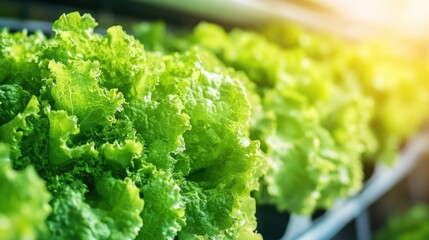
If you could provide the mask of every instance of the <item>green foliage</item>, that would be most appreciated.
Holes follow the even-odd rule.
[[[80,126],[84,130],[96,127],[100,125],[104,126],[114,121],[114,113],[121,109],[121,105],[125,102],[122,94],[118,93],[116,89],[108,90],[100,87],[98,83],[100,74],[99,66],[98,62],[73,61],[69,61],[68,67],[61,63],[57,63],[54,61],[49,62],[49,68],[55,80],[52,87],[52,96],[55,101],[55,108],[67,110],[67,112],[78,117]]]
[[[268,171],[261,183],[261,189],[256,194],[259,203],[268,203],[276,205],[279,210],[285,210],[308,215],[318,208],[329,208],[338,197],[346,197],[359,191],[363,184],[362,161],[375,158],[384,163],[392,163],[401,143],[413,133],[428,115],[427,105],[429,93],[424,80],[427,74],[420,62],[412,66],[396,56],[385,52],[389,47],[364,43],[347,43],[331,36],[314,33],[295,26],[275,25],[262,30],[262,34],[233,28],[229,33],[219,26],[208,23],[201,23],[187,36],[169,36],[170,40],[181,44],[169,44],[165,39],[168,33],[158,33],[163,30],[157,25],[141,25],[136,28],[136,36],[145,41],[149,41],[141,32],[157,33],[151,37],[163,36],[164,48],[158,50],[166,52],[185,52],[197,46],[213,53],[228,67],[233,67],[246,75],[238,77],[246,90],[247,97],[252,106],[250,129],[250,138],[260,141],[263,152],[268,164]]]
[[[30,98],[30,94],[24,90],[18,85],[13,85],[5,84],[0,86],[0,123],[1,125],[9,121],[19,113],[23,111],[28,102]]]
[[[256,231],[255,202],[274,204],[278,209],[310,215],[316,208],[329,208],[337,198],[356,193],[362,186],[362,160],[369,158],[379,158],[385,162],[391,161],[401,143],[414,132],[427,115],[429,94],[420,77],[426,73],[422,65],[411,66],[380,51],[371,52],[376,48],[372,44],[353,47],[331,38],[310,34],[298,28],[273,28],[265,30],[271,39],[255,32],[234,29],[228,32],[213,24],[201,23],[189,35],[170,35],[162,23],[142,24],[135,28],[137,39],[127,33],[119,26],[109,27],[105,35],[94,32],[97,22],[89,15],[76,12],[62,15],[53,25],[54,36],[47,38],[40,33],[29,35],[24,31],[13,33],[3,29],[0,36],[0,176],[0,190],[11,194],[1,194],[0,219],[0,238],[59,239],[261,239]]]
[[[375,240],[403,240],[410,239],[421,240],[429,238],[429,230],[427,227],[429,223],[429,208],[425,205],[416,205],[407,212],[390,216],[386,225],[383,229],[379,230],[375,235]]]
[[[325,208],[330,206],[336,198],[357,192],[361,188],[362,176],[362,155],[374,151],[376,144],[369,122],[372,117],[373,109],[372,101],[357,90],[353,90],[338,83],[326,64],[318,61],[299,48],[283,48],[256,33],[235,29],[228,33],[221,28],[211,24],[204,23],[197,26],[189,37],[189,45],[196,44],[213,52],[226,64],[246,73],[255,86],[244,81],[250,95],[258,94],[260,100],[254,97],[256,109],[253,115],[255,119],[250,126],[251,137],[260,141],[268,162],[268,172],[263,179],[261,192],[257,193],[259,203],[274,203],[279,209],[306,214],[313,212],[317,208]],[[349,96],[343,97],[345,91],[352,91]],[[258,101],[261,106],[258,111]],[[339,102],[339,97],[344,99]]]
[[[9,147],[5,144],[0,142],[0,196],[1,201],[0,208],[0,239],[35,239],[38,237],[47,236],[46,219],[51,212],[51,208],[49,202],[51,198],[51,194],[47,190],[44,181],[38,175],[33,167],[29,166],[21,171],[17,171],[12,168],[11,160],[9,158]]]
[[[52,186],[53,200],[51,203],[53,211],[47,222],[51,235],[52,239],[135,239],[142,225],[142,221],[140,214],[143,208],[143,201],[139,196],[139,189],[128,179],[123,180],[116,179],[107,173],[95,181],[95,187],[94,196],[85,196],[88,192],[87,186],[78,180],[68,184],[63,182],[59,182],[58,186]]]
[[[0,128],[0,151],[5,144],[10,147],[7,156],[1,151],[0,158],[8,158],[7,171],[14,171],[11,166],[35,179],[29,190],[24,184],[18,188],[19,180],[0,184],[19,193],[37,191],[52,197],[48,205],[33,212],[47,210],[34,222],[30,219],[27,225],[13,225],[13,232],[0,224],[0,234],[30,234],[27,239],[173,239],[177,237],[184,239],[203,237],[209,239],[260,239],[256,232],[255,203],[249,192],[258,189],[257,180],[262,174],[262,161],[258,142],[249,140],[250,105],[245,90],[234,71],[226,68],[210,53],[197,49],[178,54],[146,53],[142,44],[117,26],[110,27],[105,35],[95,33],[96,22],[90,15],[75,13],[63,15],[53,25],[54,37],[47,39],[40,35],[28,36],[24,33],[2,32],[0,60],[7,66],[16,63],[18,67],[5,68],[1,76],[0,100],[2,105]],[[30,74],[33,66],[37,67],[35,82],[31,87],[18,77],[14,82],[15,68],[22,74]],[[20,212],[6,205],[5,210],[20,216]],[[23,51],[32,58],[31,63],[20,57]],[[47,188],[40,189],[40,178],[46,180]],[[18,40],[17,52],[7,51]],[[47,204],[50,198],[34,198]],[[36,179],[34,168],[40,176]],[[25,47],[18,52],[21,43]]]

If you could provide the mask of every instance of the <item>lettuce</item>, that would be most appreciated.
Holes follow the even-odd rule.
[[[423,204],[419,204],[414,206],[406,212],[397,214],[390,215],[388,219],[386,224],[374,234],[374,239],[379,240],[390,239],[394,239],[399,240],[412,238],[417,240],[421,239],[425,239],[429,237],[429,231],[427,227],[429,220],[429,210],[427,206]]]
[[[19,171],[22,180],[1,181],[0,189],[13,189],[17,194],[39,192],[41,198],[27,198],[37,217],[24,225],[13,222],[6,226],[0,221],[0,234],[14,234],[1,236],[23,236],[28,233],[28,239],[176,239],[261,239],[256,232],[255,201],[250,192],[258,188],[258,178],[263,174],[263,161],[258,142],[250,140],[249,133],[251,113],[251,106],[239,74],[225,66],[210,53],[196,48],[182,53],[163,54],[146,52],[142,44],[117,26],[110,27],[105,35],[95,33],[96,21],[88,14],[81,15],[77,12],[63,15],[53,24],[54,36],[46,38],[39,33],[29,36],[24,33],[9,33],[6,29],[2,32],[0,61],[4,66],[0,80],[0,98],[5,107],[0,112],[0,146],[9,145],[8,164],[0,171],[12,172]],[[17,207],[2,205],[7,214],[6,218],[23,215]],[[14,78],[15,74],[28,77],[33,70],[36,75],[30,79]],[[14,43],[17,51],[8,51]],[[25,204],[24,199],[12,204]],[[31,180],[27,187],[19,181],[25,182]],[[21,54],[29,56],[31,60],[23,58]],[[13,184],[21,184],[19,188]]]
[[[131,101],[129,107],[125,107],[125,114],[129,113],[136,123],[137,131],[143,136],[147,136],[148,161],[164,171],[172,171],[183,194],[182,199],[186,223],[179,235],[185,238],[195,235],[209,237],[217,236],[231,238],[238,236],[241,226],[234,224],[246,214],[242,209],[242,202],[249,198],[249,192],[257,188],[255,177],[259,175],[257,168],[260,164],[257,142],[251,142],[246,135],[246,126],[250,118],[250,105],[247,100],[245,92],[239,81],[223,73],[214,72],[208,64],[220,64],[213,56],[196,49],[158,59],[162,67],[153,70],[160,78],[148,76],[149,81],[157,81],[157,84],[149,84],[154,87],[140,97]],[[144,122],[137,120],[144,118]]]

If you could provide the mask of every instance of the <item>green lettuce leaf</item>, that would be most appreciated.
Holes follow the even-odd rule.
[[[185,224],[185,207],[181,191],[181,188],[170,172],[162,170],[157,170],[154,165],[146,165],[134,173],[130,173],[132,178],[140,188],[142,194],[145,200],[145,207],[140,215],[144,221],[144,225],[139,233],[138,239],[174,239]]]
[[[127,139],[122,145],[117,140],[113,143],[107,143],[103,144],[101,148],[103,152],[104,156],[108,162],[114,166],[117,165],[124,169],[130,166],[131,162],[133,158],[141,156],[143,149],[143,144],[139,142]]]
[[[144,48],[142,44],[122,30],[122,26],[114,26],[107,29],[107,35],[103,36],[94,32],[94,28],[99,24],[88,14],[80,15],[78,12],[74,12],[69,14],[64,14],[53,24],[53,29],[56,34],[52,44],[46,49],[45,54],[47,58],[51,58],[66,64],[70,60],[83,60],[98,61],[102,76],[97,82],[109,89],[117,88],[125,97],[131,97],[141,91],[142,81],[148,66],[146,62]]]
[[[9,85],[10,84],[0,85],[0,126],[9,121],[19,113],[23,111],[27,104],[30,98],[30,94],[27,91],[23,90],[21,86],[15,84]]]
[[[140,214],[143,208],[143,201],[139,196],[139,189],[128,179],[123,180],[116,179],[107,173],[95,182],[95,191],[89,193],[87,186],[78,180],[76,180],[70,184],[60,182],[59,186],[52,190],[54,198],[51,204],[53,208],[53,212],[48,221],[48,226],[50,230],[52,239],[67,239],[71,238],[84,239],[135,239],[142,225],[142,220]]]
[[[40,106],[39,102],[35,96],[33,96],[28,103],[23,112],[17,114],[14,118],[4,125],[0,126],[0,142],[3,142],[9,144],[11,148],[11,156],[12,161],[16,161],[21,155],[20,143],[23,137],[30,134],[34,129],[32,125],[27,121],[31,118],[37,118],[40,110]]]
[[[46,220],[51,211],[49,203],[51,196],[47,190],[45,183],[38,175],[34,168],[30,166],[21,171],[17,171],[12,168],[11,160],[9,158],[9,147],[5,144],[0,142],[0,196],[1,201],[0,208],[0,239],[40,239],[47,236]]]
[[[94,127],[108,125],[114,121],[114,114],[122,109],[122,105],[125,101],[122,94],[115,89],[107,90],[99,86],[100,76],[99,64],[97,62],[79,61],[71,61],[66,65],[59,62],[51,61],[49,67],[55,80],[52,89],[52,96],[55,101],[55,108],[67,110],[69,114],[78,116],[80,127],[82,131]]]
[[[44,112],[48,115],[49,121],[49,142],[50,146],[49,153],[49,159],[52,165],[59,165],[68,163],[72,159],[80,157],[84,155],[91,156],[98,156],[98,151],[94,147],[94,143],[90,142],[84,145],[78,146],[74,146],[70,147],[67,145],[71,143],[71,136],[77,134],[81,131],[77,126],[77,118],[73,116],[68,116],[67,112],[62,110],[56,111],[52,111],[47,107]]]

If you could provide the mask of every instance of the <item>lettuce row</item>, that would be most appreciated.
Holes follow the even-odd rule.
[[[274,26],[263,29],[261,34],[255,32],[236,29],[227,32],[219,26],[208,23],[200,23],[190,34],[184,35],[165,33],[165,26],[156,23],[152,25],[145,23],[135,27],[135,35],[152,49],[164,52],[178,51],[182,52],[197,46],[213,53],[226,65],[243,72],[246,76],[238,78],[246,88],[248,99],[252,105],[250,132],[251,138],[259,141],[268,165],[268,171],[261,183],[260,191],[256,193],[259,204],[268,203],[276,205],[279,210],[286,210],[297,213],[308,214],[319,208],[329,208],[338,197],[346,197],[361,190],[363,177],[362,165],[364,161],[377,159],[383,163],[392,163],[401,143],[420,126],[429,113],[426,106],[429,95],[424,80],[427,73],[424,69],[423,62],[419,62],[414,66],[405,63],[403,59],[387,51],[391,50],[390,46],[371,45],[367,43],[347,44],[342,40],[307,31],[295,26]],[[155,42],[160,42],[164,45],[160,47]],[[411,100],[412,108],[407,106]]]
[[[373,152],[378,146],[369,124],[374,108],[372,99],[365,96],[359,91],[345,84],[338,84],[336,77],[324,64],[317,61],[300,48],[283,48],[256,33],[235,29],[228,33],[218,26],[206,23],[202,23],[196,27],[192,33],[182,39],[182,44],[169,46],[165,51],[178,50],[183,51],[188,48],[197,45],[214,53],[227,65],[244,72],[249,78],[241,78],[253,107],[250,135],[253,139],[259,140],[268,164],[268,172],[262,181],[261,191],[257,193],[258,202],[274,204],[280,209],[305,214],[312,213],[316,208],[328,208],[336,198],[354,193],[360,189],[363,177],[362,170],[362,156]],[[347,97],[343,96],[345,91],[351,91]],[[338,102],[339,97],[345,99]],[[145,43],[144,36],[140,36]]]
[[[402,52],[408,47],[391,39],[387,41],[370,41],[361,43],[345,42],[340,39],[318,32],[307,31],[297,26],[289,25],[279,25],[275,24],[262,30],[264,36],[286,48],[298,48],[322,64],[331,71],[335,81],[346,88],[348,92],[352,89],[358,90],[364,95],[372,99],[376,110],[370,120],[370,125],[379,144],[378,148],[365,158],[389,164],[393,164],[398,150],[404,141],[420,127],[428,115],[427,102],[429,98],[426,80],[428,72],[425,59]]]

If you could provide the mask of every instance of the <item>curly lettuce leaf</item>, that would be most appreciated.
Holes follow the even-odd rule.
[[[96,59],[100,61],[100,66],[105,74],[105,78],[102,84],[109,89],[116,88],[120,90],[125,96],[130,97],[139,94],[141,85],[144,84],[143,78],[148,70],[148,63],[145,54],[143,45],[125,32],[120,26],[114,26],[107,29],[107,34],[99,48],[100,54],[97,55]]]
[[[185,224],[185,207],[180,186],[177,181],[170,172],[164,170],[158,169],[153,165],[149,164],[150,165],[145,165],[136,172],[129,173],[132,178],[140,189],[145,201],[145,207],[141,213],[141,217],[144,221],[143,227],[139,233],[138,239],[174,239]]]
[[[114,166],[118,166],[121,168],[125,169],[130,165],[133,158],[141,156],[143,149],[143,144],[137,141],[132,140],[128,139],[122,144],[117,141],[111,143],[107,143],[103,144],[101,148],[104,156],[109,163]]]
[[[65,32],[70,32],[70,31],[78,33],[82,35],[82,36],[86,34],[87,36],[93,33],[94,28],[99,25],[98,24],[95,20],[90,14],[85,14],[81,16],[78,12],[71,12],[73,13],[66,14],[62,14],[58,20],[54,22],[54,23],[52,27],[53,31],[58,34]]]
[[[30,95],[27,91],[23,90],[21,86],[14,84],[5,84],[0,86],[0,126],[9,121],[19,113],[23,111],[27,104],[30,99]]]
[[[172,168],[176,161],[171,154],[178,154],[185,149],[185,145],[183,137],[183,133],[190,129],[189,116],[183,113],[183,105],[180,99],[176,95],[170,94],[163,94],[162,90],[159,90],[157,95],[151,97],[150,101],[144,98],[137,100],[131,101],[130,104],[125,106],[125,113],[134,123],[138,132],[144,137],[148,151],[148,160],[163,169]]]
[[[69,146],[71,142],[71,136],[78,134],[80,130],[77,125],[77,118],[74,116],[69,116],[66,111],[61,110],[57,111],[51,110],[46,107],[45,112],[49,119],[49,142],[50,146],[49,153],[49,159],[52,165],[60,165],[68,163],[71,159],[80,157],[85,155],[88,156],[98,156],[98,151],[94,147],[94,143],[89,143],[79,146]]]
[[[143,208],[144,202],[140,197],[140,191],[130,179],[126,178],[122,181],[114,178],[107,174],[105,174],[102,178],[98,179],[95,184],[95,190],[102,200],[96,203],[97,207],[101,209],[101,216],[105,215],[104,218],[112,218],[113,223],[109,221],[107,225],[110,225],[111,232],[109,238],[114,239],[135,239],[137,236],[143,223],[140,214]],[[104,211],[108,211],[105,214]]]
[[[109,90],[99,86],[100,76],[101,73],[97,62],[93,62],[77,60],[78,61],[71,61],[66,65],[60,62],[50,61],[49,67],[55,80],[52,89],[52,96],[55,101],[55,105],[56,109],[66,110],[69,114],[78,116],[80,126],[83,131],[93,127],[102,126],[106,126],[114,121],[114,114],[122,109],[122,105],[125,101],[122,94],[115,89]]]
[[[46,56],[52,58],[65,64],[70,60],[83,60],[98,61],[102,76],[99,82],[102,86],[111,89],[118,89],[125,97],[131,97],[141,91],[144,76],[148,66],[146,61],[144,49],[143,45],[133,37],[122,30],[122,26],[114,26],[107,29],[107,35],[105,36],[95,33],[94,28],[99,24],[88,14],[81,15],[77,12],[67,14],[63,14],[58,20],[54,22],[53,29],[56,34],[53,42],[46,51]]]
[[[20,143],[23,137],[30,134],[34,129],[32,125],[27,121],[31,118],[36,118],[39,116],[40,106],[39,102],[35,96],[33,96],[28,103],[23,112],[17,114],[14,118],[4,125],[0,126],[0,142],[8,143],[11,147],[11,156],[12,161],[16,161],[21,155]]]
[[[142,220],[139,216],[143,208],[143,201],[139,196],[139,189],[128,179],[122,180],[116,179],[108,174],[106,174],[95,182],[95,192],[88,192],[87,186],[78,180],[76,180],[70,184],[59,182],[59,186],[52,190],[54,198],[51,204],[53,208],[53,213],[48,220],[48,225],[52,239],[67,239],[71,238],[84,239],[135,239],[142,225]]]
[[[44,58],[49,59],[53,59],[66,63],[68,59],[83,60],[88,59],[88,57],[96,56],[98,47],[97,46],[101,41],[101,35],[94,33],[94,28],[99,24],[88,14],[83,14],[82,16],[77,12],[73,12],[68,14],[62,14],[59,19],[54,22],[52,28],[55,34],[50,43],[44,51]]]

